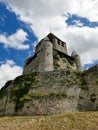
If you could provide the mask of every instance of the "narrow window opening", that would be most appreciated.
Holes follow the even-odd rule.
[[[58,40],[58,44],[60,45],[60,40]]]
[[[62,41],[62,45],[64,48],[64,43]]]

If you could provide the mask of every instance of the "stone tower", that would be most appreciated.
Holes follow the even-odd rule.
[[[41,72],[48,71],[52,71],[53,69],[53,45],[50,41],[48,37],[44,37],[46,38],[42,39],[41,44],[40,43],[39,47],[36,48],[36,52],[38,53],[38,49],[40,51],[38,55],[40,55],[37,57],[41,57],[39,59],[39,64],[40,62],[39,67],[39,71]]]
[[[53,34],[51,33],[49,33],[46,37],[39,42],[35,48],[35,52],[34,56],[27,58],[25,61],[23,72],[23,74],[33,73],[32,72],[34,71],[43,72],[56,70],[61,69],[69,69],[80,70],[80,71],[82,70],[80,58],[78,54],[74,51],[73,52],[71,56],[69,55],[68,55],[66,42],[65,42],[61,40]]]
[[[78,52],[73,51],[71,56],[75,59],[76,66],[77,70],[82,71],[82,67],[80,57],[77,53]]]

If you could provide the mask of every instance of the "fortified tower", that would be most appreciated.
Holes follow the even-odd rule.
[[[38,43],[35,49],[35,55],[25,60],[24,71],[23,69],[23,74],[31,73],[33,71],[37,71],[41,72],[50,71],[61,69],[76,69],[81,71],[81,64],[79,55],[75,52],[74,51],[70,57],[67,52],[67,48],[66,43],[61,40],[53,34],[51,33],[50,32],[47,36]]]
[[[77,70],[82,71],[82,67],[80,57],[77,52],[73,51],[71,56],[75,59],[76,66]]]
[[[36,49],[35,54],[36,52],[39,58],[39,71],[41,72],[48,71],[52,71],[53,69],[53,45],[50,41],[48,37],[45,37],[40,43],[37,47],[36,45]]]

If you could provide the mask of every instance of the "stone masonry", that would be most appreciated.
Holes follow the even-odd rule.
[[[47,71],[51,71],[61,69],[65,69],[69,68],[75,70],[80,70],[80,71],[82,70],[80,58],[78,54],[74,51],[73,51],[71,56],[68,55],[66,43],[61,40],[54,35],[54,34],[51,33],[49,34],[43,39],[39,42],[35,49],[35,55],[26,59],[25,62],[23,73],[24,74],[30,73],[34,71],[43,72]]]

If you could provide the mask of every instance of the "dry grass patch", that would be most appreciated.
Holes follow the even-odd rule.
[[[0,117],[0,130],[98,130],[98,112],[80,112],[74,113],[75,112],[71,113],[67,113],[59,115],[43,116],[28,116],[6,117]]]

